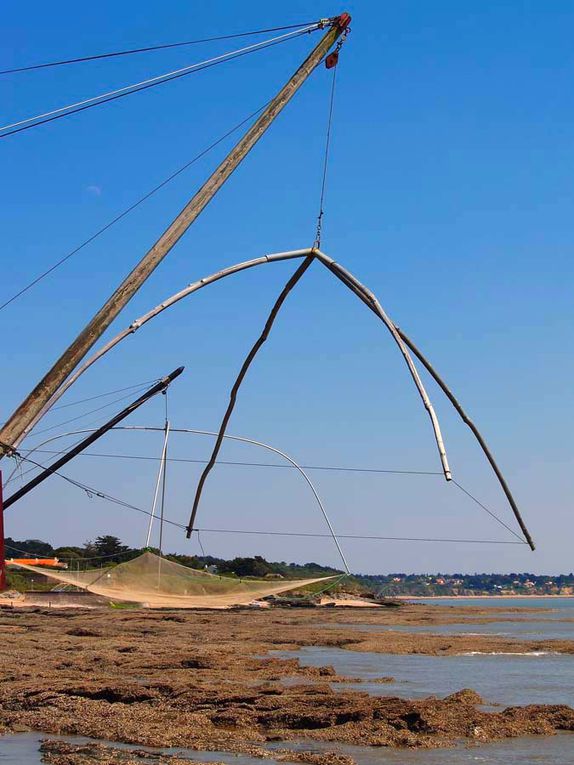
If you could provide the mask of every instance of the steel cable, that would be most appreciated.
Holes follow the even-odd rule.
[[[231,135],[256,116],[269,105],[270,101],[268,101],[222,135],[215,141],[170,175],[89,237],[22,288],[10,298],[0,305],[1,311],[24,294],[92,242],[120,221],[186,170],[210,152]]]
[[[322,20],[318,22],[309,22],[249,31],[239,33],[215,36],[171,43],[148,46],[79,57],[8,69],[0,70],[0,75],[11,74],[92,61],[117,57],[189,46],[238,38],[273,32],[300,28],[309,26],[315,23],[322,23],[330,20]]]
[[[278,45],[306,34],[311,29],[304,29],[296,32],[292,32],[274,39],[255,44],[246,48],[176,70],[100,95],[16,122],[0,126],[0,139],[8,137],[27,130],[86,110],[148,89],[212,67],[225,62],[235,60],[246,55]]]

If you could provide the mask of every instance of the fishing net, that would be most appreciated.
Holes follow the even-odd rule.
[[[135,602],[151,607],[168,607],[191,608],[197,607],[218,608],[247,604],[267,596],[289,591],[318,582],[326,582],[334,577],[325,577],[301,580],[263,579],[242,579],[220,576],[187,567],[156,555],[150,552],[146,552],[132,560],[112,567],[75,572],[49,569],[20,563],[14,565],[68,585],[72,585],[112,600]]]

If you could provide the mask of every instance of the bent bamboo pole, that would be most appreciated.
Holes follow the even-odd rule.
[[[222,438],[229,440],[246,443],[260,447],[270,451],[280,456],[290,463],[300,474],[304,479],[310,488],[319,507],[345,568],[347,574],[351,574],[348,564],[328,515],[321,499],[315,487],[310,478],[303,468],[292,458],[286,453],[266,443],[249,438],[240,436],[236,436],[225,433]],[[200,435],[204,435],[217,437],[220,434],[215,432],[188,428],[172,428],[172,432],[179,433],[190,433]],[[123,426],[117,429],[128,430],[161,430],[161,429],[135,425],[133,426]]]
[[[223,417],[210,459],[201,474],[196,490],[186,534],[188,539],[191,537],[201,497],[205,483],[216,462],[228,424],[236,404],[237,396],[242,383],[251,365],[260,349],[267,340],[279,312],[287,297],[297,284],[314,260],[314,256],[311,252],[304,260],[288,280],[275,302],[265,323],[264,328],[247,355],[244,361],[230,392],[228,405]]]
[[[136,332],[139,328],[171,306],[198,290],[230,275],[263,264],[314,255],[326,265],[335,263],[321,251],[310,248],[302,249],[267,255],[231,266],[191,284],[184,289],[168,298],[150,311],[134,321],[89,358],[65,381],[44,406],[14,445],[16,449],[22,441],[49,410],[85,371],[127,337]],[[406,348],[391,330],[392,324],[380,306],[380,316],[393,335],[402,352],[421,397],[430,416],[446,479],[452,480],[444,448],[440,427],[429,398]],[[353,289],[363,302],[372,307],[361,292]],[[375,296],[361,285],[362,289],[377,303]]]
[[[267,450],[280,456],[292,465],[304,479],[311,490],[328,528],[347,573],[350,574],[350,569],[324,505],[316,488],[306,471],[291,457],[286,453],[271,445],[248,437],[225,434],[225,439],[253,445]],[[32,453],[50,443],[69,436],[96,432],[96,428],[89,428],[65,432],[48,438],[35,446],[28,454]],[[143,426],[134,425],[130,426],[116,426],[113,430],[130,431],[161,432],[165,433],[165,427]],[[217,432],[188,428],[174,428],[170,426],[169,433],[187,433],[217,437]],[[155,498],[150,517],[150,525],[156,517],[155,513]],[[160,463],[165,462],[165,448],[165,440]],[[149,546],[149,531],[147,541]]]
[[[145,548],[149,548],[151,541],[151,537],[156,508],[159,495],[160,485],[161,481],[166,469],[166,460],[170,429],[170,424],[167,419],[164,428],[164,438],[160,460],[154,492],[152,505],[145,543]]]
[[[535,551],[535,546],[530,533],[524,521],[508,484],[485,440],[475,424],[468,416],[462,406],[435,369],[409,337],[396,325],[391,322],[393,328],[403,343],[413,352],[445,394],[463,421],[471,430],[484,454],[492,468],[512,510],[516,520],[531,550]],[[316,257],[370,308],[375,314],[380,316],[375,304],[377,299],[364,288],[365,294],[359,289],[357,280],[347,271],[322,253],[318,252]],[[372,295],[372,301],[367,298],[367,294]]]
[[[394,325],[401,338],[423,365],[447,397],[463,421],[471,430],[495,474],[526,540],[532,551],[536,550],[535,545],[509,487],[493,455],[480,432],[474,423],[468,416],[460,403],[428,360],[413,342],[399,327]]]
[[[198,290],[227,276],[263,264],[305,257],[312,253],[374,313],[384,322],[393,336],[398,335],[400,341],[414,353],[443,391],[463,421],[471,430],[495,474],[529,546],[534,550],[534,544],[508,485],[489,448],[477,427],[468,416],[446,384],[411,340],[390,319],[383,310],[373,294],[345,269],[319,250],[305,249],[267,255],[231,266],[191,284],[187,287],[164,301],[146,314],[133,322],[88,359],[54,394],[15,445],[19,445],[37,423],[56,402],[85,371],[128,336],[136,332],[139,328],[171,306]],[[389,324],[395,329],[393,333]]]
[[[316,256],[321,262],[356,294],[384,323],[401,351],[413,380],[430,418],[445,478],[448,482],[453,479],[451,474],[439,422],[431,402],[406,345],[397,331],[394,324],[387,315],[373,293],[358,281],[351,273],[320,251],[316,251]]]
[[[84,362],[56,391],[41,409],[14,444],[14,448],[18,447],[23,440],[61,397],[93,364],[105,355],[128,336],[135,333],[139,328],[171,306],[198,290],[227,276],[253,267],[271,262],[303,257],[308,255],[313,251],[309,248],[305,249],[267,255],[231,266],[193,283],[165,300],[150,311],[134,321]]]

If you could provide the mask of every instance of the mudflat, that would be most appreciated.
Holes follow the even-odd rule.
[[[269,656],[271,650],[293,650],[305,646],[331,646],[353,651],[408,654],[449,655],[472,651],[521,652],[555,651],[574,655],[574,640],[525,640],[483,635],[449,635],[392,630],[392,626],[427,626],[462,622],[485,623],[501,619],[496,609],[415,605],[392,608],[249,609],[222,611],[170,611],[95,609],[4,609],[0,611],[0,732],[34,730],[55,734],[76,734],[139,746],[175,746],[198,750],[238,752],[269,758],[268,742],[282,742],[272,757],[316,764],[349,762],[349,757],[337,754],[337,743],[377,746],[446,747],[461,739],[477,743],[527,734],[550,735],[558,731],[574,731],[574,710],[565,705],[532,705],[485,712],[478,694],[466,688],[448,697],[411,700],[388,696],[372,696],[358,690],[337,690],[337,684],[351,679],[337,675],[332,667],[302,667],[297,659]],[[46,761],[79,764],[89,754],[85,749],[55,742],[46,744]],[[327,752],[319,754],[289,747],[296,738],[330,743]],[[527,609],[504,609],[505,620],[522,617]],[[98,761],[117,762],[128,754],[110,752]],[[391,627],[382,632],[360,631],[363,624]],[[131,762],[140,756],[133,749]],[[537,609],[537,620],[545,614]]]

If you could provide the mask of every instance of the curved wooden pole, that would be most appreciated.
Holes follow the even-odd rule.
[[[515,518],[531,550],[535,551],[535,545],[509,487],[493,455],[476,425],[468,416],[459,402],[438,373],[414,343],[398,326],[391,322],[393,328],[404,344],[410,349],[423,365],[447,397],[463,421],[471,430],[484,454],[492,468],[512,510]],[[358,283],[350,273],[319,251],[317,258],[370,308],[375,314],[382,318],[375,304],[376,300],[372,294],[365,289],[361,290]]]
[[[309,248],[304,249],[267,255],[231,266],[193,283],[168,298],[151,310],[133,322],[91,356],[63,383],[42,408],[22,434],[14,443],[14,448],[18,447],[24,439],[62,396],[91,366],[127,337],[133,334],[142,326],[168,308],[202,288],[214,283],[227,276],[266,263],[304,257],[313,251]]]
[[[275,302],[266,321],[264,328],[247,355],[236,379],[230,391],[229,402],[223,417],[215,444],[209,461],[202,472],[197,486],[186,534],[187,538],[191,537],[203,489],[208,476],[214,466],[222,444],[226,429],[234,409],[239,389],[247,373],[259,350],[267,340],[276,318],[283,304],[290,293],[313,262],[315,255],[309,254],[288,280]]]
[[[85,371],[128,336],[136,332],[139,328],[171,306],[198,290],[227,276],[263,264],[305,257],[312,253],[320,261],[384,322],[391,334],[415,354],[445,394],[463,421],[468,425],[492,468],[511,507],[518,523],[531,549],[535,549],[532,538],[525,524],[509,487],[482,435],[459,403],[446,384],[415,345],[385,313],[372,292],[365,287],[348,271],[317,249],[306,248],[299,250],[272,254],[236,264],[191,284],[186,288],[175,294],[132,323],[87,360],[56,392],[18,442],[17,446],[29,432],[56,402]],[[433,426],[438,423],[434,415]]]
[[[438,419],[429,397],[407,348],[404,342],[397,331],[394,324],[387,315],[373,293],[358,281],[351,273],[320,251],[316,251],[316,256],[325,266],[354,292],[384,323],[401,351],[416,387],[430,418],[445,478],[449,482],[452,477]]]
[[[460,403],[428,360],[413,342],[397,325],[397,331],[403,341],[421,362],[449,400],[463,421],[471,430],[495,474],[526,540],[532,551],[535,551],[535,544],[524,521],[510,489],[493,455],[480,432],[474,423],[468,416]]]

